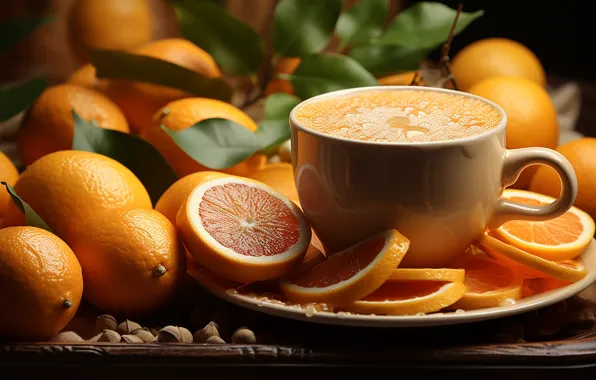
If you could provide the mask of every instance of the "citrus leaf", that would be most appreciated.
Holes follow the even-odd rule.
[[[298,97],[305,99],[321,94],[337,90],[356,87],[373,86],[378,84],[373,75],[368,71],[359,63],[353,59],[347,56],[335,53],[322,53],[305,57],[295,71],[289,76],[293,89]]]
[[[416,70],[420,68],[420,63],[427,55],[431,49],[410,49],[402,46],[394,45],[379,45],[371,44],[354,47],[348,55],[351,57],[376,76],[380,76],[406,71]]]
[[[4,181],[1,181],[0,184],[5,186],[7,191],[15,205],[21,210],[25,216],[27,226],[30,226],[39,228],[44,229],[50,232],[53,232],[47,224],[33,209],[29,204],[20,198],[16,192],[13,187]]]
[[[370,39],[380,37],[383,33],[383,28],[388,11],[387,0],[368,0],[366,1],[361,1],[352,6],[345,12],[340,15],[337,24],[337,34],[339,38],[341,48],[353,44],[366,41]]]
[[[40,26],[50,21],[54,18],[50,16],[42,16],[42,17],[19,19],[14,19],[6,20],[0,23],[0,51],[4,51],[12,46],[24,38],[39,26]]]
[[[290,136],[289,115],[293,108],[302,101],[293,95],[281,93],[271,95],[265,99],[264,110],[264,118],[255,133],[260,144],[263,150],[267,150],[288,140]]]
[[[162,156],[153,146],[144,140],[129,134],[118,131],[97,127],[91,123],[84,120],[73,109],[72,113],[74,121],[74,135],[72,149],[77,150],[93,152],[107,156],[119,162],[133,172],[146,188],[154,205],[165,191],[177,180],[175,173]]]
[[[223,8],[217,5],[205,2],[187,0],[174,3],[178,23],[185,37],[209,53],[227,75],[247,75],[256,73],[262,61],[264,53],[264,43],[260,35],[244,23],[228,14]]]
[[[431,49],[436,47],[448,39],[449,33],[454,21],[457,11],[447,6],[437,2],[421,2],[412,6],[401,12],[387,29],[384,35],[375,40],[374,43],[391,44],[395,44],[413,49],[419,49],[426,48]],[[462,31],[472,22],[484,14],[482,10],[475,12],[462,12],[458,20],[456,28],[455,35],[459,34]]]
[[[91,53],[93,64],[96,68],[97,78],[124,79],[151,83],[179,89],[193,94],[197,96],[211,98],[229,102],[233,91],[229,84],[220,78],[212,78],[206,77],[196,72],[167,61],[152,57],[128,53],[123,51],[109,50],[96,50]]]
[[[203,120],[189,128],[179,131],[173,131],[162,125],[162,129],[173,139],[182,150],[200,164],[208,168],[216,170],[228,168],[244,160],[259,150],[261,146],[255,134],[241,125],[230,120],[219,118],[212,118]]]
[[[40,96],[46,88],[47,84],[43,79],[33,79],[29,81],[15,86],[0,88],[0,104],[2,105],[0,108],[0,122],[6,121],[24,110]]]
[[[332,35],[342,7],[342,0],[280,0],[275,8],[274,17],[273,46],[278,56],[301,57],[319,52],[326,47]]]

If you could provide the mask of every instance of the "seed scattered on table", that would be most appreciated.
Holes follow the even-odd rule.
[[[95,333],[98,334],[102,333],[105,329],[112,330],[116,330],[118,325],[116,319],[112,315],[106,314],[104,314],[97,317],[95,327]]]
[[[131,321],[127,319],[127,320],[119,324],[116,330],[119,334],[124,335],[131,334],[132,332],[133,331],[137,329],[142,328],[142,326],[135,322]]]
[[[211,321],[206,326],[199,330],[194,334],[193,339],[195,343],[205,343],[209,338],[214,336],[216,337],[220,337],[218,326],[215,322]]]

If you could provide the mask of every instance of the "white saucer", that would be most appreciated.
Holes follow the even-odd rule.
[[[238,293],[230,289],[229,283],[219,279],[215,279],[200,268],[189,268],[189,272],[208,290],[216,296],[240,306],[275,316],[315,323],[334,325],[370,327],[418,327],[447,325],[468,323],[505,317],[522,313],[541,308],[569,298],[587,288],[596,281],[596,241],[592,240],[586,251],[581,256],[586,266],[587,274],[582,280],[564,287],[533,296],[521,299],[514,305],[497,307],[461,312],[436,313],[425,315],[399,316],[367,315],[321,311],[314,312],[300,307],[286,305],[274,300],[269,301]]]

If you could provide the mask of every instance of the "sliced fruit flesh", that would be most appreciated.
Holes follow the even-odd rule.
[[[468,288],[468,293],[485,293],[516,285],[521,282],[517,275],[507,267],[499,262],[493,259],[485,257],[471,256],[461,261],[461,266],[465,271],[465,278],[464,283]]]
[[[303,278],[298,281],[295,285],[308,288],[322,288],[334,285],[353,277],[362,271],[375,260],[380,252],[386,244],[386,236],[383,235],[363,243],[351,250],[340,252],[331,256],[322,263],[316,266]]]
[[[510,221],[506,223],[501,227],[510,234],[522,240],[548,246],[550,245],[555,246],[576,241],[582,233],[584,228],[579,216],[572,212],[568,212],[556,218],[550,220],[538,222],[520,221]],[[535,199],[516,196],[506,198],[512,201],[524,204],[537,206],[548,204]]]
[[[434,281],[413,281],[411,282],[387,282],[374,292],[360,300],[363,301],[374,302],[387,301],[399,301],[428,296],[440,290],[445,285],[450,283],[448,282]]]
[[[227,183],[214,186],[207,190],[202,197],[198,210],[203,228],[221,245],[243,255],[256,257],[277,255],[288,251],[300,241],[300,223],[293,210],[280,199],[263,189],[239,183]]]
[[[536,278],[525,280],[523,284],[522,293],[523,297],[527,297],[563,287],[571,284],[571,282],[564,281],[553,278]]]
[[[407,282],[412,281],[433,281],[456,282],[463,282],[465,277],[465,270],[461,269],[441,268],[398,268],[393,271],[391,276],[387,281]]]

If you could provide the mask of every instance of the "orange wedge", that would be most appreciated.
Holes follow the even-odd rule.
[[[478,255],[466,255],[459,259],[453,267],[465,269],[465,278],[464,283],[467,287],[467,291],[460,300],[453,305],[451,309],[461,309],[468,310],[500,306],[506,306],[509,302],[517,300],[521,298],[522,290],[522,279],[514,272],[505,265],[496,260],[489,257]]]
[[[520,220],[510,221],[490,232],[501,240],[527,252],[551,261],[560,261],[572,259],[581,254],[591,242],[595,231],[595,225],[593,219],[586,213],[573,206],[569,211],[558,217],[547,221],[533,222]],[[552,203],[556,199],[540,194],[522,190],[506,189],[503,194],[503,198],[516,202],[531,205],[542,205]]]
[[[387,281],[403,282],[416,281],[431,281],[454,282],[463,282],[465,278],[465,270],[461,269],[439,268],[396,268]]]
[[[343,308],[346,311],[365,314],[406,315],[424,314],[438,311],[455,303],[466,293],[466,286],[461,282],[423,281],[415,281],[411,282],[387,282],[371,294]]]
[[[524,251],[497,239],[485,233],[477,244],[486,249],[487,253],[501,261],[511,268],[518,269],[525,278],[540,277],[552,277],[561,280],[571,282],[575,282],[583,278],[586,274],[586,269],[581,259],[569,260],[558,262],[547,260]]]
[[[311,240],[311,230],[301,210],[286,197],[272,188],[258,181],[246,178],[226,175],[200,184],[194,188],[177,214],[177,225],[184,244],[192,256],[198,263],[214,273],[226,279],[243,283],[276,279],[287,273],[301,260],[308,248]]]
[[[395,230],[387,230],[372,236],[347,249],[334,254],[302,275],[280,281],[280,287],[284,294],[291,300],[299,303],[322,302],[336,306],[347,305],[368,295],[376,290],[388,279],[404,257],[409,247],[409,240]]]

